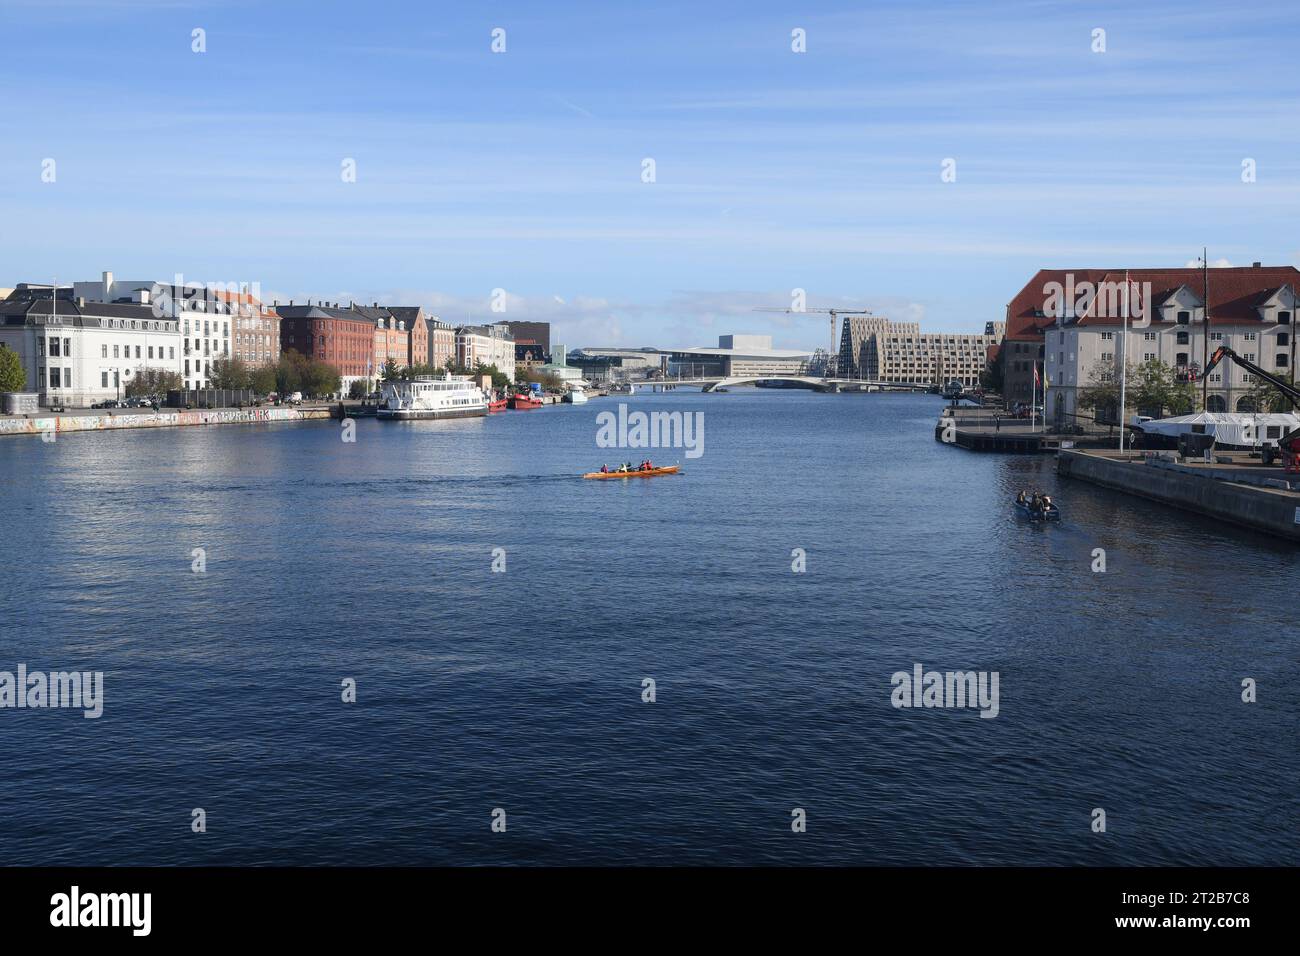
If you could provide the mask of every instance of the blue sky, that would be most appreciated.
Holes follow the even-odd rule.
[[[825,317],[754,313],[756,306],[784,307],[801,287],[813,306],[861,306],[938,331],[982,331],[1038,267],[1184,265],[1208,245],[1212,260],[1300,265],[1300,14],[1293,3],[658,3],[152,2],[148,0],[0,0],[0,93],[7,136],[0,154],[0,284],[116,275],[259,282],[266,297],[423,303],[451,320],[549,319],[564,344],[700,345],[727,331],[771,332],[780,346],[821,346],[828,341]],[[506,315],[488,311],[493,289],[508,290]],[[506,53],[491,53],[491,30],[506,30]],[[792,29],[806,30],[807,53],[791,52]],[[206,30],[207,53],[191,52],[193,29]],[[343,159],[356,159],[357,182],[342,182]],[[956,182],[940,181],[944,159],[956,159]],[[1106,53],[1092,53],[1094,28],[1106,30]],[[45,158],[56,160],[56,182],[40,181]],[[1257,182],[1241,182],[1245,158],[1256,161]],[[656,182],[641,182],[645,157],[656,161]]]

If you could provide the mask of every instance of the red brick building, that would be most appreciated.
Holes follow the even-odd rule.
[[[375,322],[351,309],[343,309],[333,305],[296,305],[292,303],[288,305],[278,305],[275,310],[280,318],[280,337],[282,351],[293,350],[333,366],[339,371],[345,391],[352,380],[374,377]]]

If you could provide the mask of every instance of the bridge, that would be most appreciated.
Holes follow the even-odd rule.
[[[644,387],[669,389],[680,386],[698,387],[705,392],[715,392],[722,388],[763,383],[789,383],[794,386],[824,392],[896,390],[901,391],[928,391],[934,386],[930,383],[901,383],[858,379],[795,375],[780,375],[766,374],[746,376],[716,376],[655,380],[629,383],[636,387]]]

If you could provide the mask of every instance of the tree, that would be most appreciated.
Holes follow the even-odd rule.
[[[1253,402],[1254,408],[1263,413],[1271,413],[1290,412],[1292,408],[1291,401],[1280,391],[1270,383],[1256,376],[1252,376],[1252,381],[1245,397]],[[1275,376],[1290,384],[1293,381],[1290,374],[1282,373]]]
[[[252,370],[249,375],[251,389],[258,395],[266,395],[276,390],[277,385],[276,366],[268,364]]]
[[[1178,381],[1173,367],[1157,359],[1149,359],[1140,364],[1135,370],[1129,373],[1128,394],[1132,399],[1132,404],[1140,410],[1147,409],[1154,411],[1159,416],[1167,410],[1176,414],[1185,414],[1195,409],[1197,402],[1196,389],[1192,383]]]
[[[282,396],[302,390],[302,368],[307,359],[295,350],[289,349],[282,353],[280,361],[275,369],[275,391]]]
[[[988,363],[980,375],[980,384],[986,391],[1001,394],[1004,380],[1001,360],[995,360]]]
[[[401,377],[399,367],[397,363],[393,358],[389,358],[384,363],[381,374],[381,378],[385,381],[396,381]]]
[[[16,352],[8,347],[0,345],[0,393],[25,391],[26,385],[26,375],[21,362]]]
[[[544,389],[557,391],[563,388],[563,381],[557,373],[550,371],[542,371],[537,369],[519,368],[516,372],[516,381],[521,384],[526,384],[536,382],[542,385]]]
[[[360,400],[365,398],[369,392],[368,381],[361,379],[355,379],[349,387],[348,398],[354,400]]]
[[[133,375],[125,381],[125,393],[128,397],[145,396],[165,396],[168,391],[182,389],[183,385],[180,374],[170,370],[142,365],[136,368]]]
[[[315,360],[310,360],[302,374],[302,385],[301,390],[311,397],[325,397],[338,393],[341,388],[341,376],[336,368],[326,363]]]
[[[1104,416],[1110,419],[1109,424],[1115,424],[1119,402],[1120,391],[1118,369],[1112,356],[1105,356],[1093,365],[1089,374],[1089,383],[1080,391],[1078,401],[1080,407],[1093,409],[1099,421]]]
[[[244,361],[236,355],[235,357],[217,359],[213,363],[209,379],[212,388],[236,390],[248,389],[250,385],[250,373]]]

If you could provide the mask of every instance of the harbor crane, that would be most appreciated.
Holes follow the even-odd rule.
[[[1206,378],[1225,357],[1250,374],[1266,382],[1288,399],[1294,408],[1300,408],[1300,390],[1292,383],[1263,369],[1254,363],[1244,358],[1227,346],[1219,346],[1210,358],[1203,373]],[[1300,427],[1278,438],[1278,448],[1283,454],[1288,472],[1300,472]],[[1272,464],[1272,449],[1266,445],[1262,449],[1263,464],[1268,465]]]

